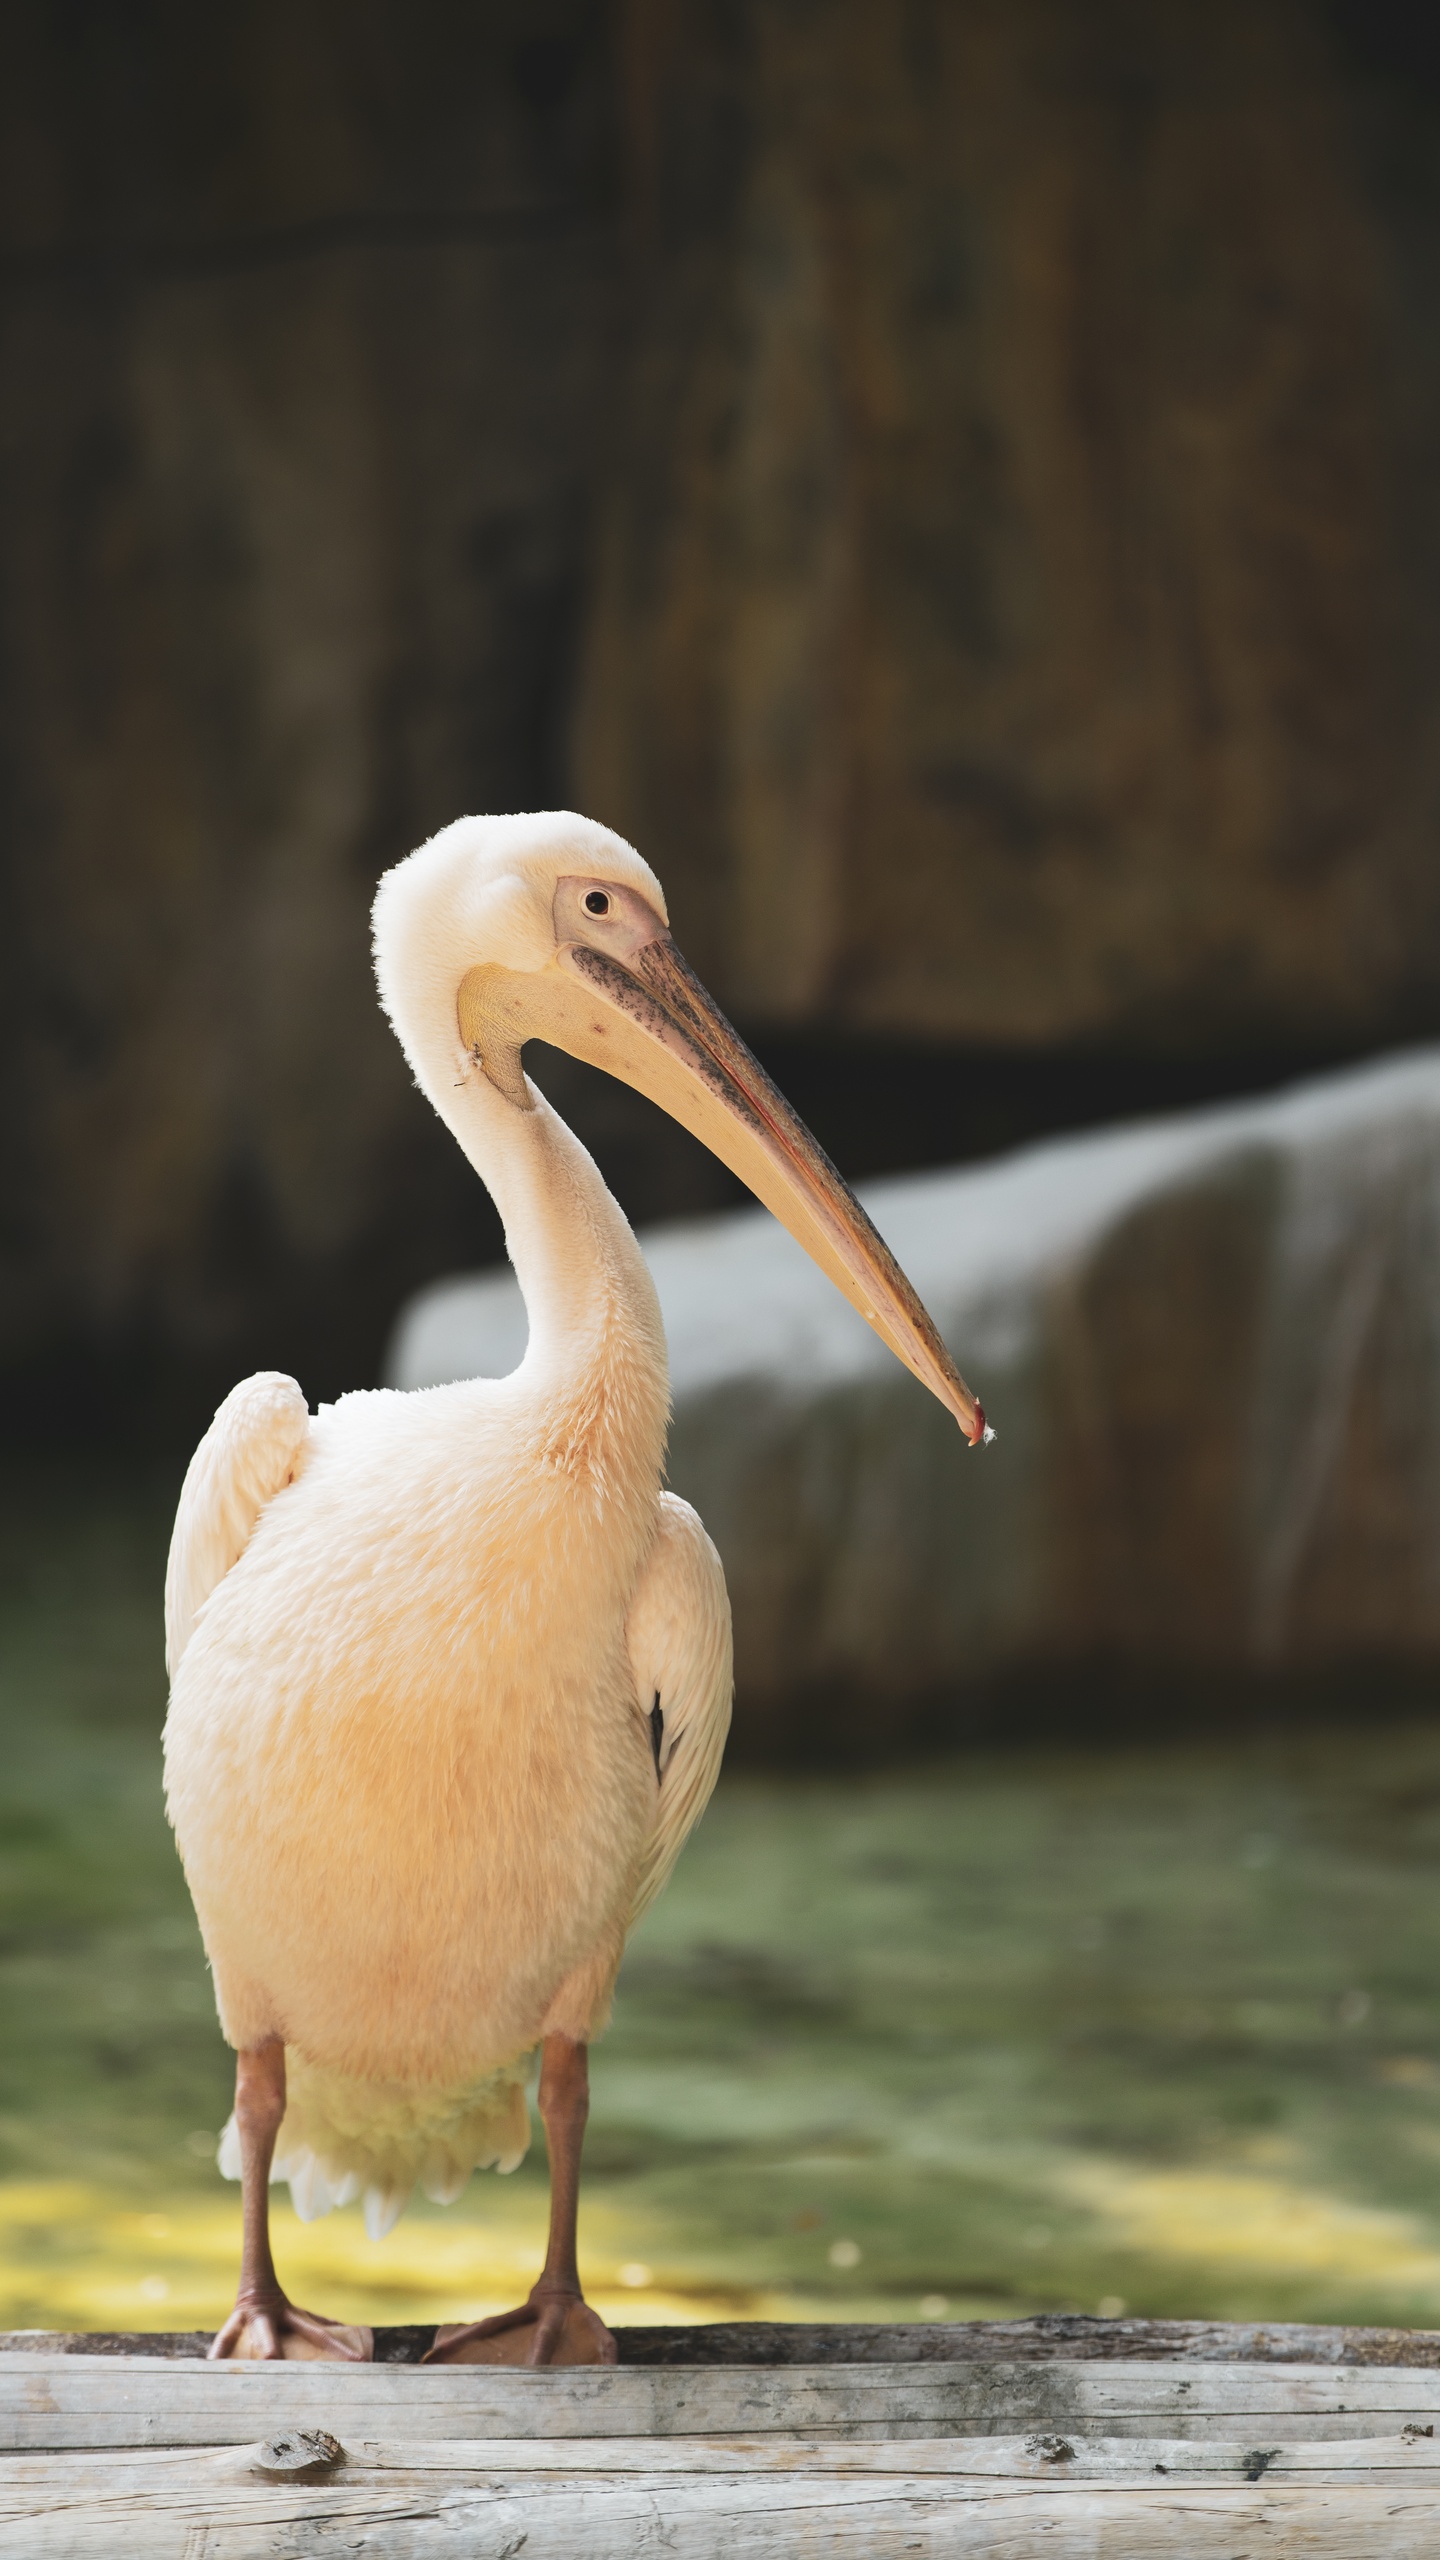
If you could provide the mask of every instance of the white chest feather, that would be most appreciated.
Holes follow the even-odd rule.
[[[508,2059],[532,2040],[561,1980],[624,1920],[654,1803],[654,1772],[625,1645],[625,1612],[655,1524],[654,1467],[623,1465],[561,1417],[521,1371],[515,1378],[411,1396],[352,1397],[317,1421],[303,1471],[267,1508],[246,1551],[204,1607],[173,1688],[166,1769],[173,1817],[225,2008],[251,2034],[256,2003],[286,2040],[336,2069],[394,2079],[452,2080]]]

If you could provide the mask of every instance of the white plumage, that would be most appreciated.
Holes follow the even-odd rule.
[[[543,1460],[557,1418],[543,1393],[532,1405],[517,1380],[345,1398],[310,1422],[294,1382],[263,1375],[231,1392],[191,1464],[176,1521],[175,1554],[196,1560],[168,1612],[174,1681],[167,1754],[170,1803],[210,1955],[223,2027],[237,2047],[280,2031],[290,2052],[290,2100],[274,2160],[305,2220],[363,2193],[372,2237],[391,2227],[414,2183],[451,2202],[474,2167],[516,2167],[529,2142],[524,2064],[548,2026],[590,2038],[604,2023],[626,1930],[662,1885],[717,1778],[731,1704],[730,1623],[720,1562],[694,1511],[654,1484],[634,1486],[623,1546],[615,1506]],[[663,1698],[665,1787],[657,1772],[647,1716]],[[232,2122],[220,2165],[240,2174]],[[217,1567],[207,1596],[198,1560]]]
[[[211,1593],[244,1552],[260,1513],[295,1473],[309,1435],[311,1415],[296,1381],[271,1371],[242,1381],[225,1400],[187,1468],[169,1553],[165,1593],[166,1669],[174,1680],[198,1613]]]
[[[550,2027],[589,2039],[604,2023],[628,1924],[661,1885],[717,1777],[731,1700],[729,1620],[720,1563],[694,1512],[658,1487],[666,1406],[663,1355],[643,1264],[632,1248],[593,1336],[594,1359],[558,1398],[537,1343],[515,1377],[408,1394],[354,1394],[309,1420],[294,1382],[265,1375],[229,1396],[192,1462],[178,1513],[169,1615],[173,1686],[167,1750],[169,1800],[212,1964],[224,2031],[241,2048],[278,2031],[295,2059],[275,2163],[306,2217],[364,2190],[371,2232],[389,2227],[417,2179],[448,2201],[473,2166],[516,2166],[529,2138],[522,2065]],[[648,1720],[657,1693],[664,1701],[667,1790],[658,1779]],[[624,1431],[595,1429],[594,1404],[628,1418]]]

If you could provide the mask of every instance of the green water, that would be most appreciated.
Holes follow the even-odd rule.
[[[844,1780],[730,1776],[626,1964],[613,2029],[595,2055],[586,2228],[596,2293],[627,2318],[749,2311],[886,2316],[1112,2305],[1179,2314],[1440,2321],[1440,1722],[1201,1746],[992,1755]],[[168,1490],[74,1471],[0,1491],[0,1748],[0,2315],[7,2324],[218,2317],[230,2281],[235,2207],[209,2156],[231,2077],[159,1795],[159,1608]],[[305,2236],[279,2216],[282,2250],[306,2251],[305,2284],[349,2316],[416,2317],[514,2293],[544,2225],[543,2155],[511,2181],[479,2180],[449,2217],[423,2208],[374,2251],[351,2213]]]

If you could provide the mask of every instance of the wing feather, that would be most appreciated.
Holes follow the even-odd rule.
[[[223,1401],[191,1461],[182,1487],[168,1560],[165,1595],[167,1671],[174,1678],[203,1603],[244,1551],[262,1510],[299,1470],[311,1422],[304,1396],[294,1380],[279,1373],[259,1373],[239,1383]]]
[[[691,1830],[702,1814],[718,1777],[731,1715],[733,1672],[730,1608],[720,1559],[694,1509],[674,1495],[660,1494],[657,1536],[630,1607],[626,1631],[641,1713],[650,1729],[656,1753],[658,1788],[656,1819],[642,1862],[631,1917],[632,1927],[661,1891]],[[658,1701],[659,1723],[650,1723]]]

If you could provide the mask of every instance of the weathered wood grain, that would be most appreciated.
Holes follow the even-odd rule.
[[[854,2324],[742,2322],[616,2327],[621,2365],[797,2364],[935,2362],[1158,2360],[1402,2365],[1440,2368],[1440,2331],[1311,2324],[1106,2319],[1080,2314],[1049,2314],[1021,2320]],[[212,2332],[71,2333],[25,2330],[0,2334],[0,2354],[34,2352],[204,2360]],[[435,2339],[433,2323],[375,2328],[377,2362],[419,2363]]]
[[[1440,2366],[1440,2331],[1293,2323],[1233,2323],[1176,2320],[1108,2319],[1078,2314],[1046,2314],[1027,2319],[929,2323],[818,2324],[746,2322],[647,2327],[638,2325],[616,2329],[621,2364],[794,2364],[930,2362],[1177,2360]],[[397,2340],[412,2333],[376,2332]]]
[[[0,2368],[0,2560],[288,2560],[332,2548],[358,2560],[656,2560],[768,2560],[802,2550],[808,2560],[1032,2560],[1230,2560],[1261,2549],[1273,2560],[1433,2560],[1440,2547],[1440,2379],[1428,2354],[1403,2363],[1404,2333],[1164,2327],[1182,2352],[1138,2357],[1130,2341],[1162,2324],[975,2324],[956,2353],[957,2330],[832,2329],[814,2363],[740,2361],[735,2349],[761,2343],[755,2329],[727,2325],[703,2363],[637,2355],[615,2371],[417,2368],[404,2357],[360,2368],[204,2364],[186,2339],[146,2357],[11,2339]],[[277,2472],[273,2438],[327,2430],[344,2449],[325,2477]],[[1096,2331],[1129,2331],[1118,2355],[1096,2355]],[[1275,2360],[1276,2344],[1294,2339],[1313,2360]],[[1243,2355],[1214,2361],[1220,2338],[1244,2338]],[[817,2335],[782,2332],[786,2348]]]
[[[1440,2421],[1440,2378],[1419,2369],[1153,2363],[1035,2363],[552,2370],[186,2363],[16,2354],[0,2364],[0,2450],[14,2452],[154,2445],[243,2444],[287,2429],[323,2427],[347,2442],[355,2436],[450,2439],[781,2434],[862,2439],[1012,2434],[1077,2427],[1098,2434],[1191,2436],[1267,2428],[1289,2439],[1395,2433],[1407,2420],[1423,2425]]]
[[[1402,2484],[1161,2486],[973,2482],[919,2476],[790,2476],[748,2471],[739,2474],[585,2479],[494,2477],[457,2486],[442,2474],[314,2489],[207,2480],[165,2496],[147,2489],[72,2501],[0,2524],[0,2560],[293,2560],[300,2551],[342,2550],[348,2560],[503,2560],[649,2560],[769,2560],[803,2551],[807,2560],[1027,2560],[1039,2549],[1051,2560],[1229,2559],[1259,2548],[1272,2560],[1354,2560],[1370,2552],[1391,2560],[1432,2560],[1440,2539],[1440,2489]]]
[[[1285,2481],[1312,2486],[1392,2482],[1440,2489],[1440,2442],[1407,2432],[1345,2440],[1256,2444],[1244,2436],[1204,2439],[1087,2437],[1076,2431],[1019,2436],[847,2441],[780,2436],[655,2439],[460,2440],[356,2439],[319,2466],[274,2461],[274,2440],[238,2447],[18,2455],[0,2458],[0,2520],[105,2498],[165,2497],[242,2485],[262,2476],[287,2486],[308,2470],[318,2485],[434,2488],[435,2473],[457,2485],[530,2479],[642,2479],[658,2486],[674,2478],[771,2474],[825,2478],[889,2476],[1001,2482],[1123,2484],[1150,2489],[1164,2483]]]

